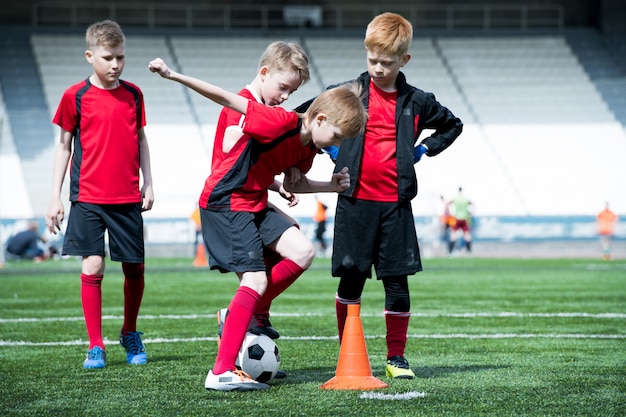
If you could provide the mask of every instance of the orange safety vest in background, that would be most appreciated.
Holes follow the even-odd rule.
[[[610,235],[614,234],[615,226],[618,216],[608,209],[604,209],[604,210],[600,212],[597,216],[597,225],[598,233],[604,235]]]
[[[321,222],[326,220],[326,211],[327,207],[320,201],[318,199],[317,204],[317,208],[315,214],[313,218],[315,222]]]
[[[192,213],[189,218],[193,221],[196,226],[197,229],[199,230],[201,227],[200,211],[199,208],[196,208]]]

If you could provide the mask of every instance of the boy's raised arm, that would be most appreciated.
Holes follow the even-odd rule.
[[[245,115],[246,113],[249,100],[239,95],[225,90],[219,87],[204,81],[171,70],[161,58],[157,58],[149,63],[148,67],[151,72],[156,72],[164,78],[176,81],[195,91],[218,104],[232,109]]]

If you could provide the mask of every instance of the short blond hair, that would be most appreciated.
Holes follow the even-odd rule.
[[[298,74],[303,84],[310,80],[309,63],[308,57],[302,47],[292,42],[277,41],[272,43],[266,48],[259,61],[259,68],[266,66],[271,70],[283,72],[294,72]]]
[[[93,24],[88,27],[86,33],[86,41],[88,49],[105,46],[106,47],[117,47],[125,42],[125,36],[119,24],[110,20],[104,20]]]
[[[409,52],[413,35],[413,29],[411,23],[401,15],[389,12],[387,12],[377,16],[368,24],[364,42],[367,49],[374,52],[382,52],[390,55],[403,56]]]
[[[362,101],[362,88],[357,82],[352,82],[325,91],[314,100],[306,112],[304,116],[307,120],[312,121],[320,113],[325,113],[329,123],[338,127],[345,138],[349,138],[354,137],[364,132],[365,127],[368,117],[367,112]]]

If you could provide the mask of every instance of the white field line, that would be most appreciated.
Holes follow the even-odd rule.
[[[509,317],[532,318],[585,318],[608,319],[622,319],[626,318],[626,313],[595,313],[573,312],[539,313],[499,312],[482,312],[477,313],[447,313],[443,314],[419,313],[411,313],[411,317],[421,318],[435,318],[439,317],[460,318],[505,318]],[[30,322],[34,323],[45,322],[53,322],[80,321],[84,320],[82,316],[75,316],[73,317],[55,317],[33,318],[0,318],[0,323],[11,323]],[[215,319],[215,314],[191,314],[187,315],[140,315],[140,320],[174,320]],[[321,313],[278,313],[272,312],[272,317],[320,317],[326,315]],[[103,315],[102,320],[122,320],[123,316],[107,315]],[[382,313],[380,314],[361,313],[361,317],[383,317]]]
[[[410,400],[416,398],[422,398],[426,397],[426,392],[421,392],[411,391],[411,392],[392,394],[388,394],[373,392],[364,392],[358,397],[361,399],[390,400]]]
[[[620,334],[540,334],[528,333],[524,334],[510,333],[478,334],[457,333],[455,334],[408,334],[408,338],[419,339],[537,339],[543,338],[550,339],[626,339],[626,335]],[[499,313],[467,313],[437,314],[413,313],[412,316],[419,317],[459,317],[464,318],[487,317],[537,317],[548,318],[552,317],[618,319],[626,318],[626,314],[618,313],[602,313],[598,314],[584,313],[524,313],[503,312]],[[0,346],[58,346],[83,345],[87,341],[81,340],[54,342],[35,342],[4,340],[0,339]],[[83,317],[68,317],[28,318],[0,319],[0,323],[33,323],[73,321],[82,321]],[[190,315],[141,315],[140,320],[179,320],[214,319],[214,314],[194,314]],[[216,341],[216,337],[193,337],[191,338],[164,338],[144,339],[144,343],[186,343]],[[337,340],[337,336],[304,336],[298,337],[282,336],[280,340],[300,340],[304,341],[329,340]],[[324,316],[320,313],[272,313],[273,316],[298,317]],[[105,315],[102,320],[123,320],[122,316]],[[362,317],[373,317],[382,316],[382,314],[361,314]],[[364,336],[370,339],[384,338],[384,335]],[[104,339],[106,343],[113,343],[117,342]]]
[[[477,339],[626,339],[626,335],[614,334],[525,334],[507,333],[485,334],[409,334],[407,338],[416,339],[466,339],[470,340]],[[88,344],[87,340],[78,340],[54,342],[35,342],[4,340],[0,339],[0,346],[71,346]],[[217,337],[193,337],[191,338],[143,338],[144,343],[149,344],[176,343],[215,342]],[[281,336],[280,341],[321,341],[338,340],[337,336],[303,336],[297,337]],[[376,335],[374,336],[365,336],[366,339],[384,339],[385,335]],[[117,343],[117,340],[110,340],[105,338],[104,343],[108,345]]]

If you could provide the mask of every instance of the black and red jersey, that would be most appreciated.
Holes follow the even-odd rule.
[[[302,121],[297,114],[280,107],[270,107],[250,99],[244,119],[240,123],[244,135],[228,153],[223,153],[221,146],[225,128],[233,123],[226,120],[233,115],[221,115],[214,150],[212,172],[207,179],[199,201],[200,208],[216,211],[223,210],[257,212],[266,208],[268,201],[268,189],[274,181],[275,176],[294,166],[304,173],[309,171],[318,149],[312,144],[303,145],[300,136]]]
[[[145,126],[145,112],[142,92],[135,84],[120,80],[120,85],[116,89],[107,90],[96,87],[87,79],[68,88],[63,95],[52,122],[74,134],[73,151],[70,169],[70,200],[95,204],[124,204],[141,202],[139,169],[140,165],[138,131]]]

